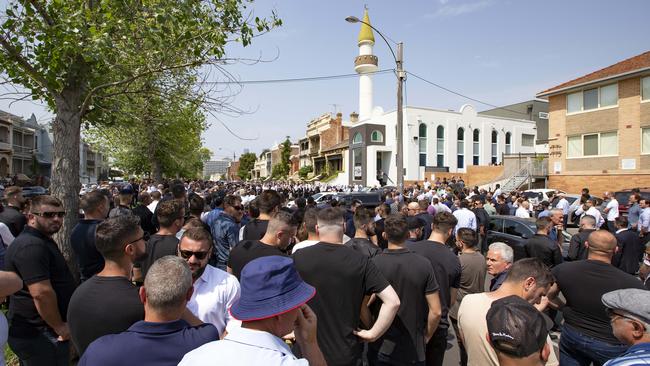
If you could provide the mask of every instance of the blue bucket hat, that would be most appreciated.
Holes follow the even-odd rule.
[[[233,317],[242,321],[252,321],[265,319],[291,311],[303,305],[315,295],[315,288],[303,281],[296,270],[292,258],[280,256],[268,256],[255,259],[247,264],[242,270],[240,279],[241,297],[230,307],[230,312]]]

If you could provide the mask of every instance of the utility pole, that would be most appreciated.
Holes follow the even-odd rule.
[[[396,125],[397,149],[396,159],[397,173],[397,187],[399,192],[403,194],[404,186],[404,169],[403,165],[404,161],[403,132],[403,84],[405,77],[405,72],[403,69],[403,44],[401,41],[397,46],[396,69],[398,85],[397,86],[397,121]]]

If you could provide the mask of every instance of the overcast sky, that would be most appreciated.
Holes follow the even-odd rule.
[[[264,80],[354,74],[353,61],[358,52],[357,40],[360,25],[344,22],[347,15],[362,17],[364,4],[368,5],[371,23],[394,41],[404,43],[405,70],[453,90],[491,104],[504,105],[531,99],[540,91],[648,50],[650,1],[644,0],[482,0],[362,1],[340,0],[316,1],[274,1],[258,0],[249,8],[259,17],[275,9],[284,22],[282,27],[255,39],[250,47],[228,47],[228,57],[261,58],[268,62],[229,65],[226,69],[241,80]],[[245,147],[256,153],[289,135],[294,142],[305,134],[306,123],[326,112],[342,112],[345,120],[351,112],[358,111],[358,78],[351,77],[307,82],[246,84],[233,99],[233,104],[248,113],[237,116],[222,114],[208,117],[211,126],[204,136],[205,145],[213,151],[215,159],[232,155],[233,149],[239,156]],[[409,76],[406,85],[406,105],[457,110],[468,101],[480,110],[490,108],[461,98]],[[394,109],[396,104],[396,82],[393,73],[374,76],[374,104],[386,110]],[[0,101],[0,109],[25,117],[34,113],[42,123],[52,116],[45,108],[30,102],[15,103],[10,107],[8,101]],[[379,58],[380,69],[394,69],[394,61],[385,43],[376,35],[375,53]],[[238,137],[226,130],[221,123],[227,125]]]

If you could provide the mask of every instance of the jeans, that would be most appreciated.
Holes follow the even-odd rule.
[[[615,234],[617,229],[616,228],[615,223],[616,222],[607,220],[606,222],[607,224],[607,228],[611,233]]]
[[[432,337],[429,341],[426,346],[426,366],[442,366],[447,346],[447,337],[448,331],[445,327],[444,329],[438,328],[435,332]]]
[[[628,346],[620,344],[610,344],[582,334],[570,326],[564,325],[562,331],[559,347],[560,351],[560,364],[563,366],[588,366],[592,363],[597,366],[600,366],[609,360],[618,357],[627,350]]]
[[[460,365],[463,366],[467,366],[468,362],[468,355],[463,343],[459,335],[459,333],[458,320],[450,317],[449,318],[454,329],[460,354]]]
[[[70,349],[69,341],[57,341],[58,336],[51,331],[47,330],[42,330],[36,337],[26,338],[8,336],[8,343],[10,347],[20,360],[20,366],[68,366],[70,357]]]

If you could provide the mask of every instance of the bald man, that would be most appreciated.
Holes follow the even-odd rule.
[[[599,299],[607,292],[628,288],[644,289],[642,283],[635,277],[623,272],[610,264],[617,247],[617,241],[613,234],[604,230],[597,230],[590,233],[585,244],[588,252],[587,260],[563,263],[553,268],[552,272],[555,277],[556,282],[549,292],[548,297],[555,307],[560,307],[565,321],[560,344],[560,365],[589,364],[602,364],[626,351],[626,346],[621,344],[613,334],[609,318],[602,303]],[[566,305],[556,296],[561,292],[565,296]]]

